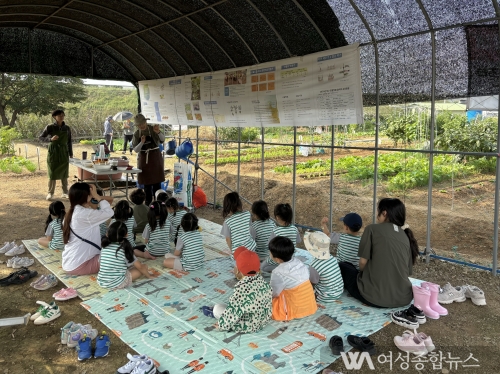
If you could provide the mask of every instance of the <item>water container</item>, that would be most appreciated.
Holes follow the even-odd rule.
[[[185,138],[187,139],[175,149],[175,153],[178,158],[182,159],[187,160],[187,157],[191,155],[193,152],[193,145],[189,138]]]
[[[169,155],[174,155],[176,150],[176,140],[173,138],[167,142],[167,147],[166,154]]]

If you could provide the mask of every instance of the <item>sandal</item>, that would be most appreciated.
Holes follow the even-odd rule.
[[[376,354],[375,344],[367,337],[361,337],[353,335],[349,335],[347,338],[348,343],[353,347],[357,349],[362,352],[368,352],[370,356]]]
[[[24,283],[30,279],[35,277],[38,275],[37,271],[29,271],[25,272],[24,272],[15,276],[14,276],[5,282],[1,283],[0,282],[0,286],[8,286],[14,284],[20,284]]]

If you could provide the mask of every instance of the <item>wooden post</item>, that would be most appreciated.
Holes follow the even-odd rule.
[[[40,167],[40,150],[38,146],[37,149],[36,147],[37,153],[38,163],[39,171],[41,170]]]
[[[29,146],[25,145],[25,158],[28,159],[28,147]]]

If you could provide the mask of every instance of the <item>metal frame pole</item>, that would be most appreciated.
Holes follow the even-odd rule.
[[[265,134],[264,127],[261,127],[261,199],[264,200],[265,189],[264,178],[264,165],[265,161],[264,156],[264,136]]]
[[[214,160],[215,158],[214,167],[214,192],[213,190],[214,195],[213,206],[215,210],[217,207],[217,202],[216,198],[217,194],[217,180],[218,182],[217,176],[217,172],[218,146],[218,128],[216,125],[215,130],[215,141]]]
[[[334,231],[333,230],[333,222],[332,218],[333,212],[333,205],[334,183],[334,148],[331,148],[331,156],[330,161],[331,159],[330,178],[330,189],[329,210],[329,222],[330,232]],[[332,147],[334,144],[335,137],[335,133],[334,129],[335,127],[332,123],[331,128],[331,137]]]
[[[238,127],[238,156],[237,175],[237,184],[236,189],[239,195],[240,191],[240,178],[241,164],[240,159],[241,161],[241,127]]]
[[[294,148],[293,155],[293,168],[292,195],[292,207],[293,213],[292,222],[295,223],[295,219],[296,213],[295,209],[296,191],[296,172],[297,150],[297,128],[298,127],[294,126],[293,137],[294,135],[293,150]]]
[[[380,121],[379,114],[379,107],[380,93],[379,86],[380,82],[379,67],[379,60],[378,45],[375,39],[374,46],[375,61],[376,73],[376,107],[375,106],[376,114],[375,144],[374,161],[374,178],[373,189],[372,212],[372,223],[375,223],[377,214],[377,208],[378,186],[378,174],[379,152]]]

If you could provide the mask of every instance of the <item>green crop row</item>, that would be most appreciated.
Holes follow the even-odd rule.
[[[24,167],[31,172],[36,172],[36,165],[32,162],[23,157],[15,156],[12,157],[4,158],[0,160],[0,169],[2,172],[6,172],[10,171],[18,174],[22,172]]]

